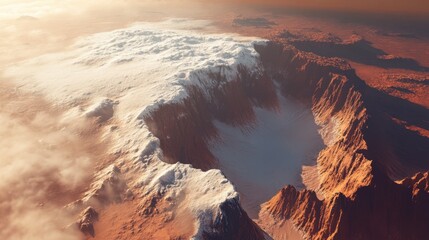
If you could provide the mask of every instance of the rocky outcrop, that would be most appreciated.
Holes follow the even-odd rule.
[[[202,235],[202,239],[209,240],[227,240],[246,239],[250,240],[265,239],[265,235],[261,229],[250,219],[245,211],[241,207],[237,199],[232,199],[231,201],[227,201],[220,205],[220,212],[215,218],[209,231],[204,231]]]
[[[93,207],[88,207],[81,213],[80,218],[77,222],[76,224],[77,224],[80,231],[86,235],[89,235],[93,237],[95,236],[94,224],[97,220],[98,222],[98,214],[95,209],[91,208]]]

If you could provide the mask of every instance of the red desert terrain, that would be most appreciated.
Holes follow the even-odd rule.
[[[219,19],[208,14],[207,19],[212,19],[213,28],[204,30],[204,34],[230,33],[263,39],[253,42],[251,52],[219,52],[223,60],[250,54],[257,59],[255,66],[250,63],[213,68],[205,75],[197,75],[192,83],[178,81],[175,85],[183,85],[184,97],[170,101],[158,101],[149,109],[134,91],[141,83],[125,85],[133,80],[126,67],[120,68],[123,79],[115,88],[107,89],[102,101],[94,105],[89,100],[93,93],[84,91],[82,101],[53,103],[38,90],[16,93],[13,79],[0,86],[8,93],[0,96],[0,111],[9,122],[17,121],[13,128],[29,132],[25,137],[41,139],[59,132],[69,137],[54,136],[49,149],[56,153],[60,148],[70,172],[76,173],[83,167],[88,172],[72,185],[63,181],[74,174],[61,172],[62,165],[42,167],[36,178],[28,172],[28,178],[37,191],[18,185],[16,189],[27,193],[23,196],[7,188],[7,192],[23,203],[50,211],[46,223],[56,222],[58,232],[45,238],[50,239],[60,236],[65,239],[159,239],[256,240],[263,239],[356,240],[407,239],[418,240],[429,239],[429,68],[429,37],[427,32],[399,27],[386,27],[380,23],[278,12],[263,15],[253,9],[240,14],[228,11]],[[15,208],[6,193],[0,195],[0,211],[7,221],[0,220],[1,236],[14,240],[27,234],[13,234],[21,225],[12,224],[15,214],[20,217],[25,208]],[[99,67],[95,75],[70,75],[95,78],[102,72],[110,74],[107,50],[97,46],[97,59],[74,59],[72,54],[61,56],[60,61],[72,59],[72,65],[85,64],[84,68]],[[235,37],[211,35],[207,39],[220,49]],[[129,43],[114,42],[114,57],[120,56]],[[72,159],[84,157],[90,162],[76,170]],[[135,56],[125,59],[114,59],[119,68],[134,61]],[[198,45],[199,38],[192,35],[183,37],[188,45]],[[162,86],[151,85],[151,89],[143,94],[153,97]],[[190,47],[169,62],[179,61],[188,52],[198,51]],[[76,112],[84,116],[82,122],[70,121]],[[137,114],[122,105],[133,106],[141,101]],[[53,122],[36,121],[41,112]],[[38,152],[38,147],[31,146],[23,150]],[[130,32],[113,32],[121,37]],[[166,54],[163,49],[155,49],[155,53]],[[40,156],[52,156],[43,150]],[[163,41],[162,37],[154,36],[155,41]],[[173,77],[185,78],[184,72]],[[125,126],[131,126],[139,131],[128,130]],[[150,54],[142,50],[135,55]],[[63,94],[74,87],[69,84]],[[219,47],[215,42],[227,42]],[[21,78],[36,78],[32,74]],[[62,215],[56,215],[59,208]]]

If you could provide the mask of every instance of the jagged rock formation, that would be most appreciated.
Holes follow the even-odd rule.
[[[413,198],[410,190],[402,186],[392,183],[389,179],[378,183],[380,185],[363,187],[358,189],[353,199],[348,198],[341,193],[337,193],[333,197],[323,201],[318,199],[313,191],[297,191],[292,185],[283,189],[269,202],[264,206],[264,210],[286,219],[292,219],[296,226],[304,231],[308,239],[425,239],[428,233],[425,226],[429,218],[429,211],[427,204],[429,195],[425,191]]]
[[[274,74],[284,81],[283,86],[284,92],[302,99],[311,105],[316,120],[322,128],[321,132],[327,146],[318,156],[317,165],[320,176],[320,190],[326,199],[319,200],[314,192],[306,190],[299,191],[290,185],[284,188],[264,206],[262,210],[280,219],[291,220],[297,227],[305,232],[305,237],[309,239],[424,239],[429,233],[424,223],[428,221],[429,213],[427,192],[422,192],[418,198],[413,197],[411,190],[392,181],[428,168],[428,150],[423,146],[428,146],[428,139],[398,124],[391,117],[405,118],[409,122],[413,122],[428,127],[423,123],[419,123],[416,119],[429,119],[427,110],[370,88],[354,74],[353,70],[341,60],[333,58],[327,59],[308,53],[301,52],[292,47],[280,37],[270,48],[260,48],[261,57],[267,68],[275,69]],[[404,108],[409,110],[405,117]],[[415,179],[423,177],[419,174]],[[408,179],[408,186],[412,185]]]
[[[213,222],[212,229],[209,231],[204,231],[202,235],[202,239],[211,240],[225,240],[246,239],[251,240],[266,239],[265,235],[257,225],[252,221],[250,219],[240,205],[238,199],[234,199],[231,201],[227,201],[220,205],[221,214],[217,215]]]
[[[420,172],[410,178],[406,178],[398,182],[400,184],[412,190],[413,196],[414,197],[415,197],[423,192],[429,192],[429,172]]]

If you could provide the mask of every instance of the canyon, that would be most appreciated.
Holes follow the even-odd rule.
[[[417,190],[419,197],[412,193],[413,183],[407,185],[395,182],[427,169],[428,138],[403,126],[402,122],[412,122],[423,129],[427,127],[424,122],[416,119],[427,119],[429,113],[426,109],[371,88],[362,81],[346,61],[336,58],[328,58],[300,51],[286,41],[284,35],[279,35],[274,42],[256,47],[266,71],[263,75],[276,83],[264,85],[278,86],[282,94],[298,100],[310,107],[326,147],[318,154],[316,170],[306,176],[317,180],[313,187],[302,190],[299,184],[287,186],[263,206],[258,223],[271,222],[267,218],[272,217],[278,221],[291,221],[293,226],[303,232],[302,237],[312,239],[423,239],[428,233],[423,225],[428,219],[428,210],[423,202],[427,201],[427,191]],[[242,144],[252,141],[252,131],[258,132],[258,127],[248,126],[258,119],[250,107],[241,105],[231,110],[227,109],[225,114],[233,114],[225,120],[223,113],[221,121],[239,129],[221,130],[228,126],[218,123],[222,136],[226,134],[237,135],[234,131],[244,131],[242,139],[226,140],[225,144],[234,149],[230,150],[236,159],[244,158],[243,162],[251,160],[240,152],[240,146],[234,146],[230,141],[236,141]],[[227,89],[224,94],[232,92],[235,97],[245,95],[257,106],[261,100],[253,100],[253,91],[243,93]],[[235,120],[238,111],[247,108],[245,115],[250,120]],[[178,141],[184,148],[188,148],[186,139],[183,135]],[[265,166],[275,160],[275,156],[262,162]],[[275,177],[275,172],[268,172],[264,179]],[[185,157],[184,161],[196,166],[200,165]],[[219,160],[221,170],[226,164]],[[265,226],[269,231],[273,231],[273,226]],[[212,125],[215,137],[219,134]],[[163,136],[157,135],[160,140],[162,147]],[[415,178],[424,178],[421,172]],[[238,103],[236,98],[229,106]],[[236,187],[240,193],[240,182]],[[196,159],[204,159],[203,155]],[[287,123],[287,117],[282,119]],[[247,167],[241,167],[245,172]]]
[[[428,66],[425,62],[401,54],[401,48],[395,56],[386,49],[377,48],[367,37],[356,33],[328,32],[313,28],[289,29],[270,20],[240,18],[232,23],[239,34],[205,32],[201,29],[213,27],[210,21],[182,19],[171,19],[155,23],[143,22],[121,29],[90,35],[77,41],[70,49],[33,58],[7,68],[4,74],[11,84],[3,89],[17,89],[43,103],[18,123],[36,131],[28,138],[33,139],[58,131],[71,138],[66,141],[40,142],[43,149],[54,149],[54,154],[64,148],[84,155],[91,163],[77,161],[79,169],[71,171],[86,173],[71,188],[70,196],[54,188],[70,177],[69,173],[55,170],[49,186],[28,205],[37,205],[42,215],[61,209],[62,226],[52,236],[67,239],[319,239],[359,240],[364,239],[426,239],[429,233],[426,225],[429,221],[429,111],[427,101]],[[0,223],[8,231],[0,231],[0,235],[8,239],[18,239],[26,235],[11,235],[16,226]],[[22,100],[12,104],[0,97],[8,114],[28,103]],[[9,208],[0,209],[8,220],[14,219]],[[46,237],[38,231],[23,228],[38,238]],[[59,124],[46,123],[46,115]],[[19,206],[19,214],[27,213],[27,208]],[[24,186],[20,190],[31,193],[31,188]],[[55,222],[55,218],[46,218],[46,224]],[[21,99],[13,94],[4,98]]]

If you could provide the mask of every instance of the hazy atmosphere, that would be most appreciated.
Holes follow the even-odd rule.
[[[288,0],[156,0],[0,0],[0,214],[0,240],[138,240],[142,239],[207,240],[356,240],[367,239],[420,240],[429,238],[429,61],[429,0],[394,1]]]

